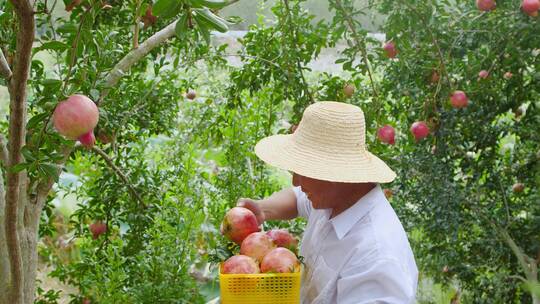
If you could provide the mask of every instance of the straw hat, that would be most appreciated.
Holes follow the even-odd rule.
[[[368,152],[365,142],[365,127],[364,114],[359,107],[345,103],[333,102],[318,102],[309,106],[305,111],[297,129],[292,135],[276,135],[265,138],[258,142],[255,148],[256,155],[268,164],[308,177],[320,180],[350,183],[363,183],[370,182],[385,183],[393,181],[396,175],[381,159]]]

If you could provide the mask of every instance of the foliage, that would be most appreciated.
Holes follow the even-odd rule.
[[[433,278],[436,283],[459,285],[466,303],[527,303],[538,286],[520,261],[538,263],[540,219],[540,181],[539,134],[540,127],[539,20],[520,13],[519,1],[497,1],[497,10],[481,13],[472,1],[369,0],[368,4],[387,18],[382,29],[400,50],[396,60],[385,57],[379,40],[372,38],[358,18],[367,12],[349,0],[328,0],[332,20],[319,20],[307,10],[305,0],[279,0],[272,6],[273,22],[260,17],[240,41],[243,47],[238,54],[230,54],[225,46],[212,46],[211,30],[225,30],[218,9],[204,10],[199,1],[162,0],[110,1],[84,0],[70,12],[60,14],[46,1],[37,1],[37,39],[31,71],[25,161],[15,169],[27,171],[33,184],[50,178],[58,179],[57,168],[69,151],[65,170],[76,175],[80,184],[58,184],[50,194],[40,228],[41,258],[57,267],[51,275],[78,288],[81,293],[72,295],[73,304],[88,298],[99,303],[170,303],[201,303],[207,295],[202,293],[215,283],[216,263],[231,255],[230,246],[218,232],[223,213],[241,197],[262,198],[287,185],[286,176],[267,167],[254,156],[253,149],[258,140],[273,133],[288,133],[290,125],[298,123],[305,107],[317,100],[336,100],[359,105],[365,112],[370,150],[388,162],[398,173],[398,179],[389,186],[395,192],[392,202],[409,234],[422,275]],[[85,150],[58,135],[51,126],[50,115],[57,103],[73,93],[83,93],[100,104],[100,121],[96,131],[99,149]],[[175,35],[132,67],[114,87],[107,87],[106,76],[126,54],[159,30],[176,20]],[[16,24],[10,4],[0,0],[0,43],[9,58],[15,51]],[[343,74],[315,73],[308,66],[327,47],[340,47],[337,63],[342,66]],[[53,200],[62,193],[76,193],[80,206],[65,223],[54,209]],[[376,129],[388,123],[396,127],[397,142],[393,147],[375,140]],[[432,131],[430,137],[416,143],[408,130],[416,120],[426,120]],[[447,100],[455,89],[464,90],[472,101],[466,109],[452,109]],[[87,225],[102,220],[108,228],[105,234],[93,240]],[[304,221],[265,223],[265,228],[280,226],[301,233]],[[37,303],[55,303],[59,293],[39,289]],[[357,90],[349,100],[341,90],[346,83],[354,84]],[[241,57],[241,67],[228,66],[225,57]],[[197,90],[197,99],[190,101],[182,95],[189,89]],[[487,79],[479,80],[477,74],[483,68],[491,73]],[[522,193],[512,192],[513,183],[526,185]],[[151,4],[156,20],[147,16]],[[508,70],[514,74],[509,80],[503,76]],[[431,82],[434,70],[441,77]],[[52,67],[43,57],[52,57]]]

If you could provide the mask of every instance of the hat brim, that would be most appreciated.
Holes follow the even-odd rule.
[[[304,176],[320,180],[348,183],[365,183],[369,182],[384,183],[388,183],[394,180],[396,175],[383,161],[374,155],[367,151],[352,152],[314,150],[310,148],[302,146],[298,146],[293,139],[293,135],[274,135],[260,140],[255,147],[255,152],[258,157],[265,162],[271,165],[282,169],[291,171]]]

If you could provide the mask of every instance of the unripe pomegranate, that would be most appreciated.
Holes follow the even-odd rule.
[[[381,142],[393,145],[395,142],[395,131],[393,127],[389,125],[386,125],[378,129],[377,134],[378,137]]]
[[[513,76],[514,75],[510,72],[506,72],[503,77],[508,80],[509,78],[510,80]]]
[[[389,41],[384,44],[383,48],[388,58],[394,58],[397,56],[398,52],[396,48],[395,43],[391,41]]]
[[[261,272],[266,273],[270,272],[275,273],[288,273],[295,272],[300,265],[300,264],[295,254],[288,249],[281,247],[279,247],[269,252],[263,259],[261,263]]]
[[[92,234],[93,239],[97,239],[100,235],[105,233],[107,230],[107,225],[104,223],[100,221],[99,221],[92,223],[89,227],[89,229]]]
[[[344,95],[349,98],[353,95],[356,89],[354,85],[354,84],[347,83],[344,87],[343,90]]]
[[[256,232],[249,235],[242,241],[240,250],[240,254],[248,256],[253,258],[258,261],[261,261],[266,254],[276,247],[276,246],[271,238],[263,232]]]
[[[413,123],[410,129],[411,132],[417,141],[418,141],[428,136],[430,131],[426,123],[422,121],[418,121]]]
[[[450,99],[450,100],[452,107],[457,108],[463,108],[467,106],[468,104],[468,98],[465,93],[465,92],[458,90],[456,90],[452,95]]]
[[[512,186],[512,191],[515,193],[519,193],[523,192],[523,191],[525,187],[526,186],[522,183],[517,183]]]
[[[260,273],[259,267],[255,260],[248,256],[242,255],[236,255],[231,257],[224,262],[222,266],[222,273],[227,274],[253,274]]]
[[[99,112],[95,103],[87,97],[83,95],[72,95],[66,100],[58,104],[53,114],[53,123],[58,132],[69,139],[77,139],[81,136],[93,130],[97,124],[99,119]]]
[[[482,79],[487,79],[485,78],[489,77],[489,72],[486,70],[481,70],[478,75],[479,78]]]
[[[186,94],[186,98],[188,98],[190,100],[194,100],[196,97],[196,92],[194,90],[190,89]]]
[[[94,135],[93,131],[91,131],[83,135],[78,138],[79,142],[84,146],[88,148],[90,148],[94,146],[96,139]]]
[[[273,240],[273,242],[279,247],[283,247],[288,249],[294,252],[296,252],[298,245],[298,240],[286,229],[273,229],[265,233]]]
[[[540,0],[523,0],[522,5],[522,9],[527,15],[535,17],[538,16],[538,12],[540,9]]]
[[[240,245],[245,238],[252,233],[260,231],[259,225],[256,217],[254,213],[247,208],[239,207],[234,207],[227,212],[221,225],[220,229],[222,234],[224,235],[234,242]]]
[[[496,5],[495,1],[493,0],[476,0],[476,4],[479,10],[484,11],[489,11],[495,9]]]
[[[393,192],[392,189],[389,189],[387,188],[383,190],[384,194],[387,199],[389,199],[393,196]]]

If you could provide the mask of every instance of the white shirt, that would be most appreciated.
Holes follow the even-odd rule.
[[[405,232],[397,216],[387,200],[381,188],[377,186],[364,196],[355,204],[330,220],[331,209],[314,209],[306,195],[299,186],[294,188],[299,216],[306,218],[308,222],[301,245],[300,255],[304,258],[305,265],[302,280],[301,303],[306,304],[334,304],[389,303],[393,304],[414,303],[418,276],[417,266]]]

